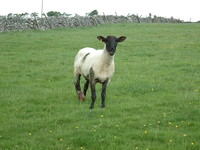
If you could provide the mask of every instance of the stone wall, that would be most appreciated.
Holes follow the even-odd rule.
[[[15,15],[17,16],[0,16],[0,32],[16,31],[29,30],[44,30],[56,28],[71,28],[87,26],[94,26],[103,24],[108,23],[121,23],[125,22],[142,23],[179,23],[184,22],[178,19],[171,18],[167,18],[154,16],[142,17],[137,15],[119,16],[112,16],[114,15],[106,16],[105,15],[99,16],[93,16],[89,17],[87,16],[61,17],[46,17],[44,14],[44,17],[40,18],[36,16],[34,16],[26,18],[19,15]]]

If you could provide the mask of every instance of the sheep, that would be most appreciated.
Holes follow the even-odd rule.
[[[84,101],[89,85],[90,85],[91,91],[91,97],[92,101],[89,109],[93,109],[96,98],[96,91],[95,86],[97,82],[102,84],[101,98],[102,100],[101,107],[104,108],[105,106],[106,91],[107,85],[110,81],[112,76],[113,76],[115,70],[114,59],[115,54],[117,45],[118,42],[122,42],[127,38],[124,36],[120,36],[122,37],[117,38],[114,36],[107,36],[107,39],[102,36],[97,36],[98,40],[105,43],[104,49],[102,50],[96,50],[92,48],[87,47],[80,50],[77,54],[75,58],[74,63],[75,88],[79,99],[83,101]],[[81,75],[86,79],[86,83],[84,85],[84,90],[85,91],[81,92],[80,81]]]

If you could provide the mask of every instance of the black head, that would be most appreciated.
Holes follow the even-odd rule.
[[[119,42],[123,42],[126,38],[125,36],[120,36],[122,37],[117,38],[114,36],[107,36],[107,38],[105,38],[102,36],[98,36],[97,38],[101,41],[105,43],[106,45],[106,49],[111,56],[113,56],[115,53],[118,41]]]

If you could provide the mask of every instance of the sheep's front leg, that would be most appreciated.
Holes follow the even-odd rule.
[[[92,100],[91,104],[90,109],[93,109],[94,108],[94,104],[96,99],[96,89],[95,88],[96,82],[94,78],[94,72],[93,68],[90,68],[89,75],[89,79],[91,90],[91,96]]]
[[[101,107],[104,108],[105,106],[106,90],[108,82],[108,80],[107,80],[103,82],[102,87],[102,94],[101,92],[102,103]]]
[[[93,79],[93,81],[90,81],[91,93],[92,102],[91,103],[90,109],[93,109],[94,108],[94,104],[96,99],[96,91],[95,87],[96,83]]]

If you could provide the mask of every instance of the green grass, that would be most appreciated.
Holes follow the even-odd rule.
[[[44,31],[31,31],[0,33],[0,150],[82,150],[133,150],[137,149],[142,150],[200,150],[200,144],[200,51],[200,24],[138,24],[127,23],[123,24],[115,24],[81,28],[67,29],[59,29]],[[119,36],[123,35],[127,36],[127,40],[119,44],[115,59],[116,71],[107,90],[106,109],[100,108],[100,84],[97,88],[97,99],[93,110],[88,109],[91,101],[89,92],[85,103],[77,101],[77,96],[75,92],[73,72],[73,61],[75,56],[79,49],[88,46],[99,49],[104,46],[95,38],[99,35],[114,35]]]

